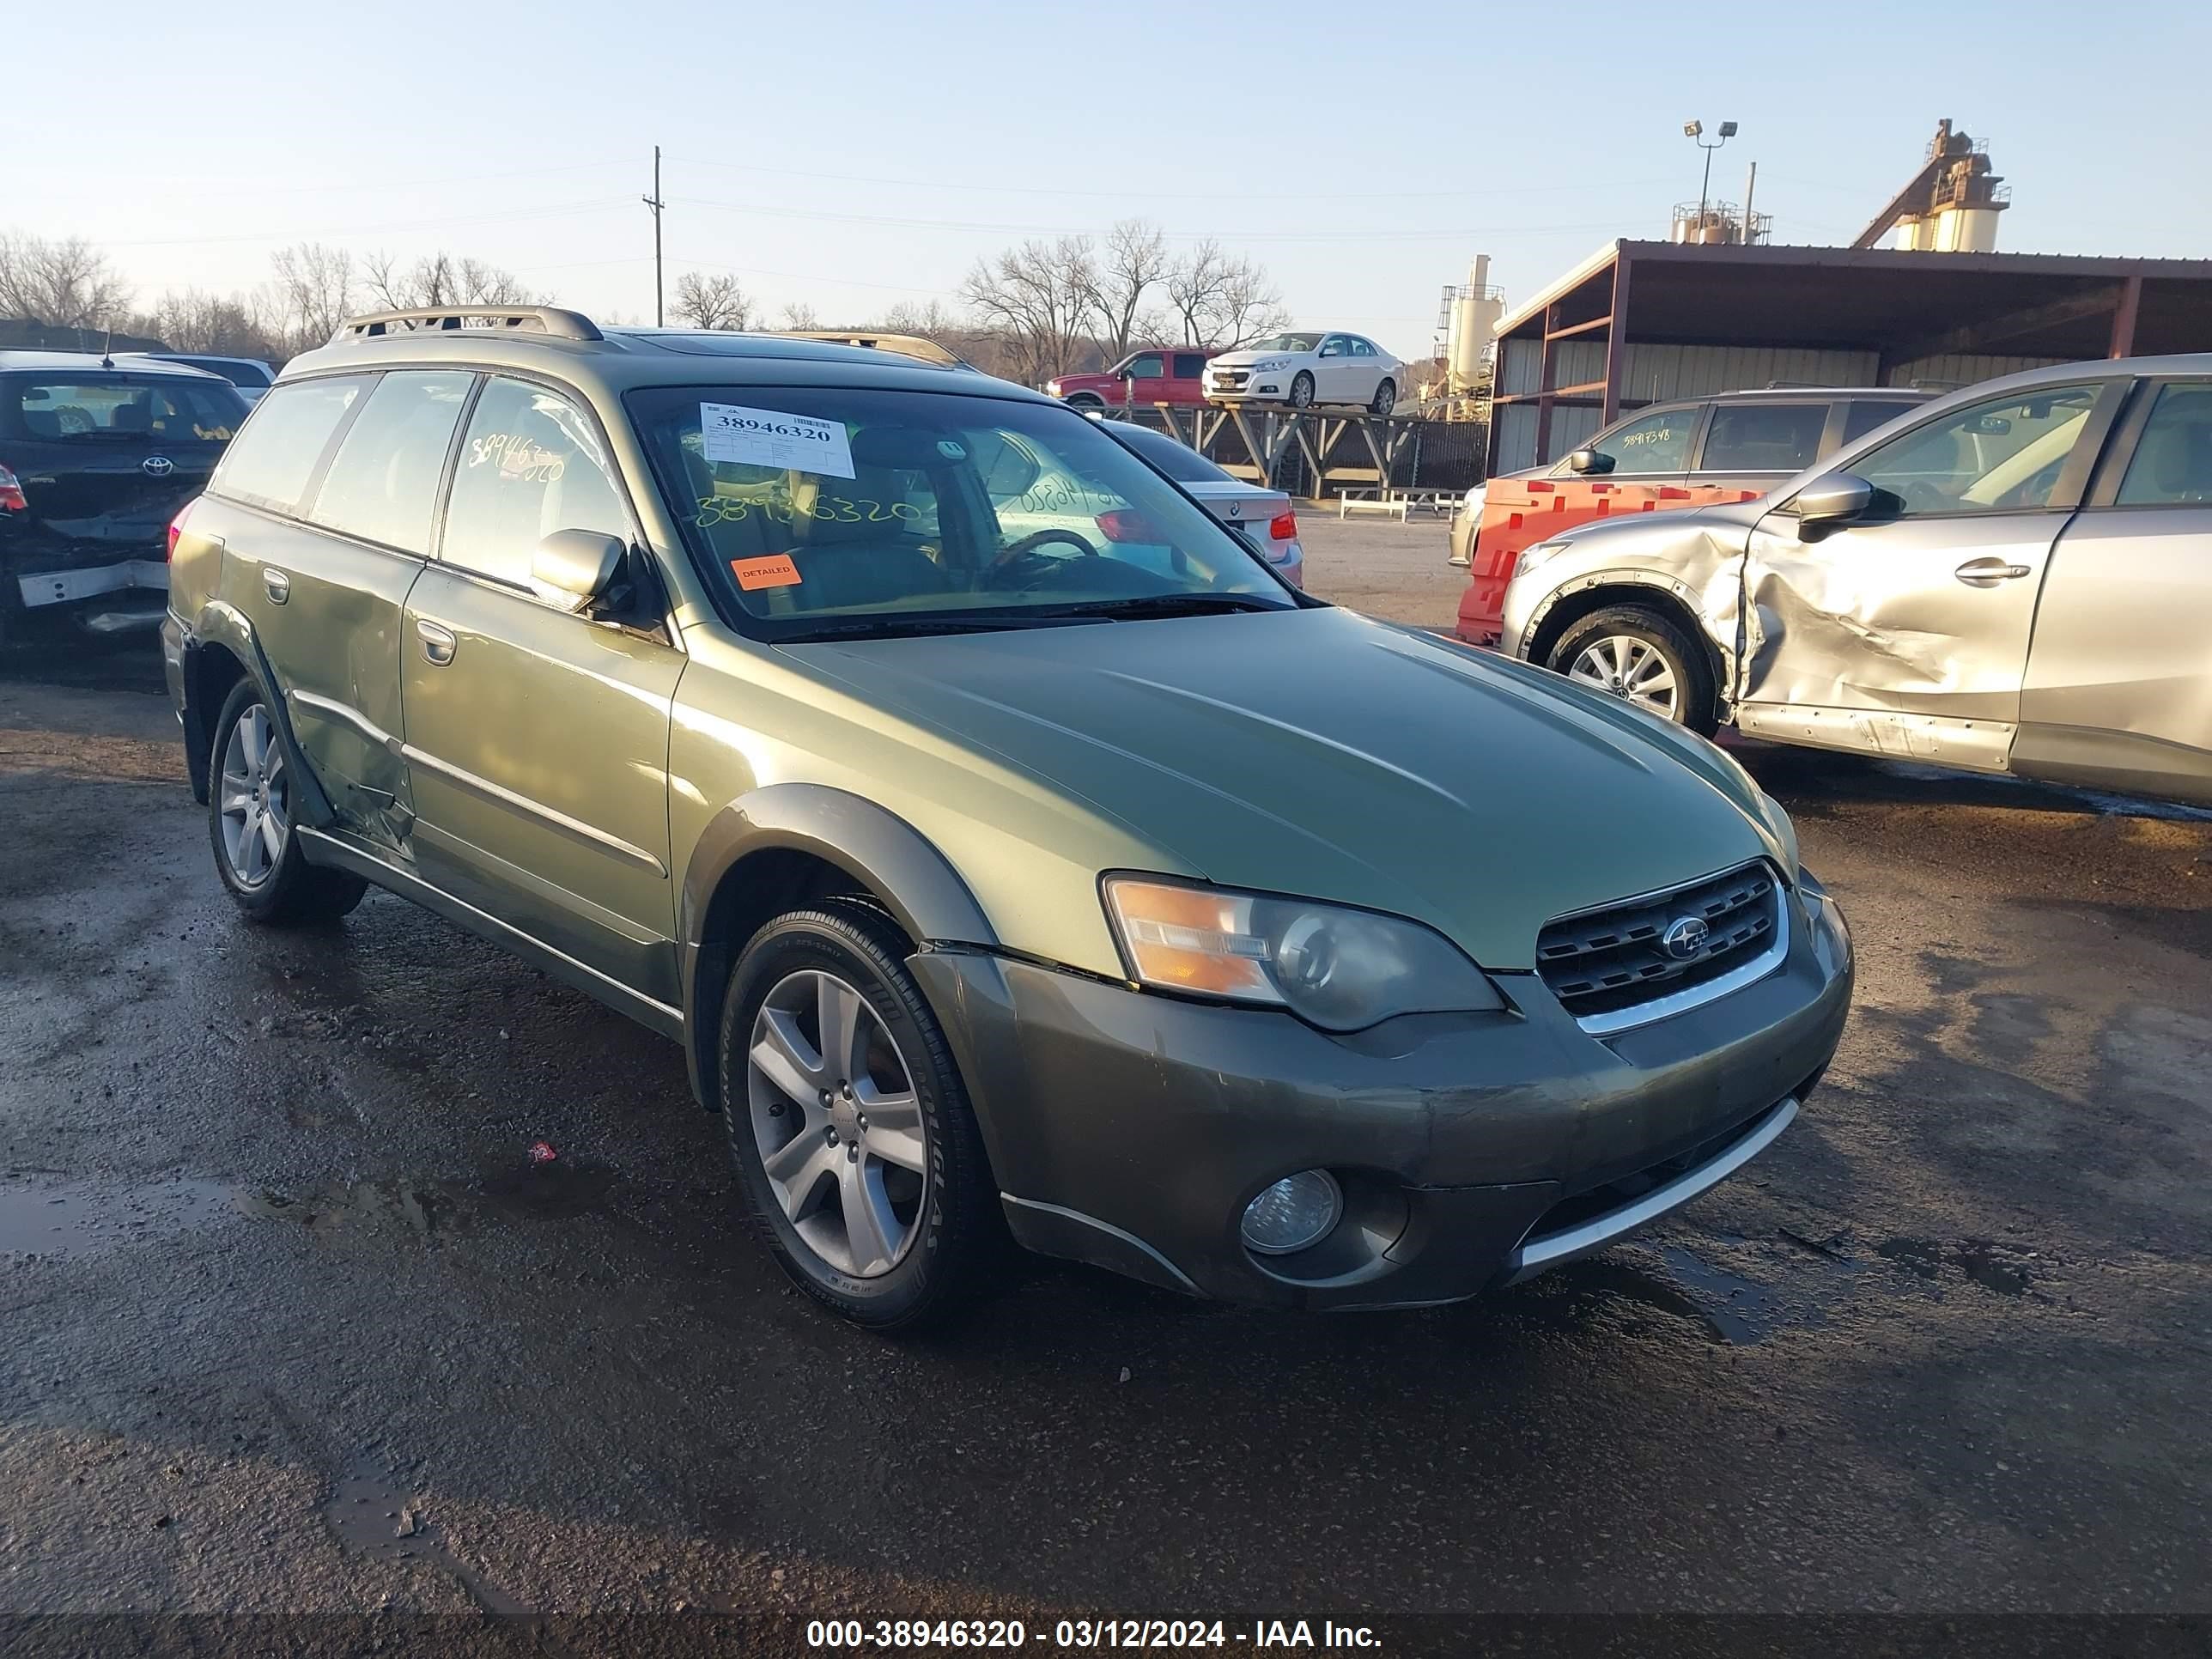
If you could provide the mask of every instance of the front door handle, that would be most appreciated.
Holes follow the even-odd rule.
[[[434,665],[447,665],[453,660],[456,652],[456,637],[451,630],[428,619],[416,618],[416,626],[425,659]]]
[[[268,598],[272,604],[282,605],[289,600],[291,580],[284,570],[272,567],[264,566],[261,574],[262,582]]]
[[[2001,557],[1985,556],[1965,562],[1955,569],[1954,575],[1962,584],[1978,587],[1993,587],[2003,581],[2024,577],[2030,574],[2030,567],[2025,564],[2009,562]]]

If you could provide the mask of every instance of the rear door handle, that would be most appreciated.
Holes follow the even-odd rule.
[[[2030,574],[2030,566],[2009,562],[2001,557],[1985,556],[1965,562],[1955,569],[1954,575],[1959,581],[1970,586],[1993,587],[2003,581],[2024,577]]]
[[[456,652],[456,637],[451,630],[428,619],[417,618],[415,625],[421,642],[424,658],[434,665],[447,665],[453,660]]]
[[[288,574],[280,568],[264,566],[261,573],[263,586],[270,602],[275,605],[283,605],[289,599],[290,580]]]

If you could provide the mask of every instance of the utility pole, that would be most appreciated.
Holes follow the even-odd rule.
[[[655,326],[665,326],[662,243],[662,216],[665,204],[661,196],[660,178],[661,149],[656,144],[653,149],[653,187],[652,195],[641,198],[653,214],[654,225],[655,300]]]

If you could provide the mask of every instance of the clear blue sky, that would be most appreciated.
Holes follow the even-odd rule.
[[[974,258],[1013,240],[1146,216],[1182,241],[1208,234],[1267,264],[1298,321],[1363,328],[1403,356],[1426,346],[1440,289],[1484,251],[1510,300],[1526,296],[1613,234],[1663,235],[1669,204],[1698,195],[1699,155],[1680,130],[1691,117],[1743,126],[1714,163],[1714,196],[1735,200],[1751,160],[1778,241],[1845,242],[1914,167],[1939,116],[1986,137],[2016,197],[1998,234],[2003,250],[2211,257],[2212,27],[2202,5],[2003,3],[1544,4],[1061,3],[609,5],[572,0],[452,9],[239,3],[184,9],[166,3],[16,7],[7,27],[9,129],[0,143],[0,228],[88,236],[107,248],[146,303],[168,287],[250,289],[277,246],[312,239],[409,257],[441,246],[503,264],[587,311],[651,318],[650,148],[664,146],[669,270],[730,269],[763,301],[810,302],[826,321],[864,319],[904,299],[951,298]]]

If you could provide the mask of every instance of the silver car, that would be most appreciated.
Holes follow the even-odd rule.
[[[1989,381],[1911,411],[1751,502],[1590,524],[1523,551],[1505,599],[1502,647],[1706,732],[1723,721],[1762,738],[2192,800],[2212,801],[2212,354],[2057,366]]]

